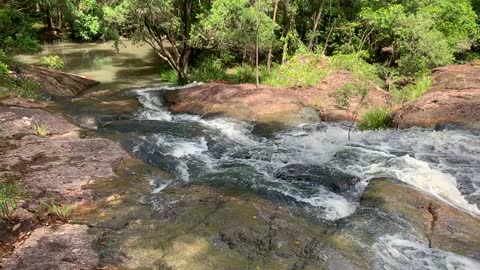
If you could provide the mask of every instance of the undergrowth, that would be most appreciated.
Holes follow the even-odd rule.
[[[424,75],[415,79],[415,83],[407,85],[402,88],[393,87],[390,91],[392,98],[393,102],[400,104],[418,99],[420,97],[433,85],[433,81],[430,75]]]

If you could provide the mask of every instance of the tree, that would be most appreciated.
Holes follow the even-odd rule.
[[[179,81],[188,81],[188,68],[189,60],[192,49],[190,39],[192,24],[196,15],[200,13],[205,6],[207,1],[177,0],[147,0],[143,1],[127,0],[122,0],[112,5],[108,5],[104,9],[105,20],[109,26],[109,35],[118,38],[121,32],[131,34],[135,41],[144,42],[151,46],[160,58],[164,60],[170,67],[176,71]]]
[[[211,9],[199,16],[199,23],[194,27],[193,38],[193,44],[198,47],[206,49],[211,49],[220,51],[225,49],[245,55],[255,55],[256,49],[256,41],[258,35],[258,48],[260,52],[276,46],[276,41],[275,30],[277,26],[267,14],[268,10],[268,5],[263,1],[258,1],[253,5],[247,0],[229,1],[231,0],[217,0],[213,2]]]

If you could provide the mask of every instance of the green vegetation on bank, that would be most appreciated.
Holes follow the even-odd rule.
[[[0,4],[0,57],[0,76],[7,77],[12,64],[3,60],[17,53],[34,53],[40,50],[40,41],[62,38],[81,40],[112,39],[120,42],[124,37],[151,46],[155,53],[165,64],[161,75],[164,80],[177,83],[184,83],[192,81],[225,80],[238,83],[245,82],[291,87],[314,86],[331,73],[340,70],[348,70],[360,81],[367,81],[386,88],[391,92],[396,102],[405,102],[419,97],[429,84],[428,74],[431,68],[457,62],[461,63],[477,59],[480,54],[479,18],[480,2],[468,0],[363,0],[359,1],[331,0],[212,0],[144,0],[33,0],[21,1],[7,0]],[[41,60],[45,66],[54,69],[61,69],[64,63],[56,56],[47,56]],[[32,96],[27,90],[17,86],[17,95]],[[5,86],[1,92],[5,96]]]

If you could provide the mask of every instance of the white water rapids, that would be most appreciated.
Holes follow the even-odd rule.
[[[360,196],[370,179],[381,177],[392,177],[413,186],[473,215],[480,216],[480,211],[476,203],[480,201],[480,137],[478,133],[462,130],[451,130],[435,131],[428,129],[391,130],[354,133],[350,142],[347,138],[347,129],[341,124],[300,125],[275,134],[269,139],[252,134],[253,124],[224,118],[211,118],[182,114],[173,115],[164,106],[160,91],[170,90],[165,88],[148,88],[135,90],[144,108],[138,114],[137,120],[151,120],[200,126],[209,132],[195,136],[182,136],[162,131],[140,137],[134,151],[151,151],[176,161],[170,171],[180,180],[187,182],[216,179],[238,183],[247,182],[248,186],[266,193],[272,192],[288,199],[311,207],[320,219],[335,220],[349,216],[357,210]],[[414,239],[407,239],[397,235],[386,235],[378,239],[374,247],[378,257],[384,262],[383,269],[480,269],[480,264],[474,260],[439,250],[433,250]],[[319,166],[324,165],[360,179],[354,189],[344,194],[338,194],[319,185],[306,187],[279,179],[277,172],[287,165],[298,165]],[[169,184],[159,183],[155,192],[163,190]],[[416,265],[412,268],[404,268],[405,264]]]

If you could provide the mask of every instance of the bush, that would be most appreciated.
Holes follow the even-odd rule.
[[[389,111],[387,108],[381,107],[377,107],[365,112],[360,122],[359,122],[357,127],[362,131],[369,130],[376,130],[387,129],[389,126],[390,122]]]
[[[161,80],[166,82],[174,84],[178,83],[178,76],[176,71],[172,69],[163,69],[165,70],[161,70],[160,75]]]
[[[62,70],[64,67],[64,62],[59,55],[52,55],[50,56],[45,56],[41,57],[40,61],[42,65],[50,69],[57,70]]]
[[[244,63],[240,66],[234,68],[235,76],[235,82],[240,83],[256,83],[256,68],[250,65]]]
[[[190,76],[191,80],[196,81],[224,80],[228,79],[226,72],[226,68],[223,63],[221,59],[213,57],[214,56],[210,56],[205,58],[200,58],[195,65],[193,65],[190,72]]]

